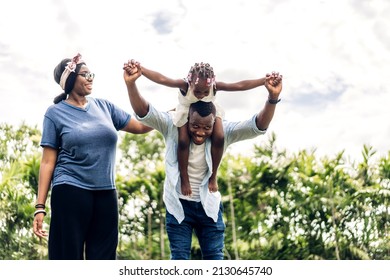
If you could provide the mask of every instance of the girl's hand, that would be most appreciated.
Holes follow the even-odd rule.
[[[129,60],[126,64],[125,62],[123,67],[124,73],[124,79],[126,83],[131,83],[136,81],[141,75],[142,74],[140,64],[136,62],[133,60]]]
[[[279,95],[282,89],[282,78],[284,77],[277,72],[272,72],[272,74],[267,74],[266,77],[265,86],[267,89],[269,93],[269,98],[272,99],[278,99],[279,97]]]

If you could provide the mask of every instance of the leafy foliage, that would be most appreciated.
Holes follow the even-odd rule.
[[[0,259],[39,259],[42,255],[42,248],[46,245],[45,241],[41,242],[33,238],[32,227],[32,215],[35,210],[33,204],[37,188],[39,167],[38,150],[38,142],[40,138],[40,132],[35,128],[31,128],[23,124],[18,129],[8,125],[0,125],[0,163],[1,169],[0,180],[0,208],[2,209],[0,213],[0,240],[2,240],[0,248]]]
[[[331,157],[318,158],[314,151],[303,150],[291,155],[276,146],[276,137],[273,133],[264,144],[253,147],[253,157],[226,154],[220,168],[218,180],[224,207],[224,219],[226,224],[225,259],[328,259],[390,259],[390,243],[389,224],[390,218],[390,151],[386,157],[377,157],[373,147],[363,145],[361,162],[347,161],[343,151]],[[145,135],[122,135],[118,151],[118,163],[116,177],[120,210],[120,231],[118,251],[118,259],[169,259],[169,246],[165,230],[165,209],[162,198],[164,177],[164,157],[165,147],[162,137],[156,131]],[[47,259],[47,240],[38,240],[31,232],[40,161],[39,139],[41,134],[37,129],[23,124],[19,127],[2,124],[0,128],[0,206],[2,210],[0,214],[0,259]],[[194,259],[202,258],[198,244],[194,238],[192,249]],[[49,224],[50,210],[45,220]]]

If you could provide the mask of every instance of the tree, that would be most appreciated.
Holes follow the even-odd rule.
[[[352,162],[346,159],[343,151],[333,156],[318,157],[313,151],[303,150],[291,155],[276,146],[276,137],[273,133],[263,145],[254,146],[254,157],[249,157],[227,153],[222,161],[218,180],[224,208],[224,219],[226,223],[225,256],[229,259],[389,259],[390,249],[389,217],[390,213],[390,154],[378,158],[372,146],[363,146],[361,162]],[[161,135],[154,131],[146,135],[125,134],[119,145],[118,162],[116,177],[120,211],[118,259],[169,259],[168,241],[165,232],[165,210],[162,197],[165,176],[164,165],[165,147]],[[31,232],[41,153],[39,146],[40,132],[35,128],[23,124],[18,127],[0,125],[0,208],[0,259],[47,259],[47,239],[38,240]],[[201,257],[198,243],[193,241],[192,258],[197,259]],[[50,222],[50,209],[45,221]]]
[[[23,124],[16,128],[9,125],[2,124],[0,127],[0,161],[1,171],[0,192],[1,196],[0,207],[2,210],[0,213],[0,237],[1,241],[0,256],[1,259],[36,259],[44,256],[42,249],[42,244],[38,240],[33,238],[32,227],[32,216],[35,209],[33,205],[35,198],[37,187],[39,164],[39,150],[38,142],[40,138],[40,132],[36,129]]]
[[[363,161],[359,163],[349,162],[342,151],[333,157],[318,158],[315,154],[315,150],[309,151],[303,150],[292,156],[287,156],[286,151],[279,151],[275,145],[276,137],[271,135],[267,144],[255,147],[255,155],[251,160],[239,158],[227,158],[222,164],[221,178],[227,178],[220,180],[221,190],[224,194],[224,200],[227,230],[226,245],[229,257],[246,259],[388,259],[389,245],[389,158],[383,158],[376,162],[371,157],[376,153],[371,147],[363,146]],[[230,205],[232,200],[226,191],[232,187],[233,207]],[[235,215],[231,215],[234,208]]]

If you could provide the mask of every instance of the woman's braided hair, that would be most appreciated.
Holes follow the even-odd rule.
[[[201,62],[202,63],[195,63],[190,69],[187,78],[190,83],[194,82],[194,84],[197,84],[200,78],[202,79],[206,79],[207,81],[207,85],[212,86],[210,85],[215,85],[215,77],[213,69],[210,65],[209,63],[205,63]]]

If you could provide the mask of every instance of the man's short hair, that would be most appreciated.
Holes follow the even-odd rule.
[[[190,106],[190,110],[189,111],[191,115],[194,112],[198,112],[198,113],[201,117],[205,117],[211,115],[209,114],[214,114],[212,115],[216,116],[216,109],[215,105],[211,102],[198,101],[196,102],[191,104]]]

